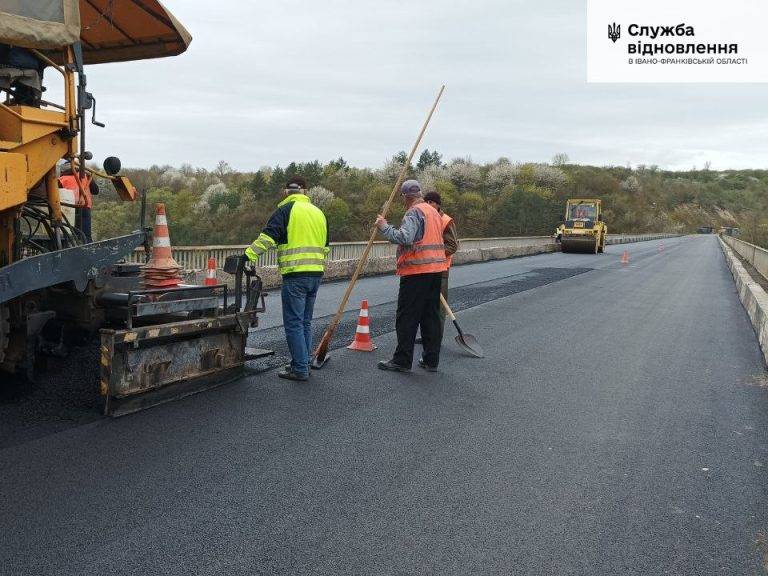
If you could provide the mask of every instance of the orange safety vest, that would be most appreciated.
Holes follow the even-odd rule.
[[[397,269],[397,275],[402,276],[442,272],[448,269],[442,234],[443,227],[441,217],[437,211],[425,202],[413,206],[411,210],[418,210],[424,218],[424,233],[422,239],[408,247],[398,246]]]
[[[454,220],[451,217],[444,213],[441,214],[442,223],[443,227],[442,226],[443,234]],[[452,256],[446,255],[447,265],[449,269],[452,265]]]
[[[60,177],[59,182],[60,186],[75,192],[75,202],[78,207],[92,208],[92,196],[90,192],[90,186],[91,178],[86,174],[85,178],[81,181],[78,175],[74,174],[68,174]]]

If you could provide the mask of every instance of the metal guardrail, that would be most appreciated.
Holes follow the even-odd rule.
[[[173,258],[187,271],[204,270],[207,266],[208,258],[213,257],[222,266],[227,256],[242,254],[248,245],[213,245],[211,246],[177,246],[172,248]],[[554,242],[551,236],[467,238],[460,240],[460,250],[482,249],[502,247],[541,246]],[[361,242],[345,242],[331,243],[329,260],[352,260],[360,257],[367,242]],[[386,241],[375,241],[369,254],[371,258],[395,256],[396,246]],[[653,239],[676,235],[672,234],[609,234],[607,238],[615,243],[623,238],[634,239]],[[260,266],[277,266],[276,251],[271,251],[260,257]],[[145,259],[143,248],[139,248],[128,257],[128,262],[143,263]]]
[[[768,279],[768,250],[728,235],[722,235],[721,238],[729,247],[735,251],[754,267],[761,276]]]

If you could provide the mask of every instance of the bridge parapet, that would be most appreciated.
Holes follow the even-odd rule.
[[[768,250],[759,246],[752,244],[731,236],[723,235],[721,238],[730,248],[736,252],[750,264],[754,267],[757,272],[768,281]]]
[[[461,253],[468,253],[455,258],[456,264],[495,259],[487,256],[483,257],[481,252],[493,249],[512,249],[495,251],[500,254],[507,254],[505,258],[536,253],[556,251],[557,245],[551,236],[519,236],[517,237],[467,238],[460,240]],[[228,256],[242,254],[248,245],[213,245],[209,246],[176,246],[172,248],[173,257],[188,274],[206,270],[208,258],[213,257],[221,265]],[[359,259],[367,242],[331,242],[329,260],[333,262],[340,262]],[[607,244],[617,244],[679,236],[676,234],[657,233],[659,234],[608,234]],[[385,241],[376,241],[373,246],[369,255],[372,260],[384,258],[394,258],[396,247]],[[276,253],[272,250],[260,258],[260,267],[276,267]],[[130,262],[141,263],[145,261],[143,248],[139,248],[129,258]]]
[[[736,253],[753,266],[765,280],[768,269],[768,250],[729,236],[721,236],[720,245],[726,258],[726,262],[732,273],[740,299],[749,317],[757,336],[764,359],[768,364],[768,295],[759,282],[743,265]]]

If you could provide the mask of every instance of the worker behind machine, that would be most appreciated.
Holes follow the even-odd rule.
[[[60,187],[70,190],[74,193],[76,208],[75,227],[81,231],[87,244],[93,242],[92,235],[92,215],[93,195],[99,194],[99,187],[89,174],[86,172],[81,186],[79,172],[73,172],[72,166],[70,162],[65,162],[61,168],[59,183]]]
[[[0,88],[11,95],[11,105],[22,105],[40,107],[43,89],[42,84],[44,65],[30,50],[18,47],[0,43]]]
[[[573,206],[571,210],[571,220],[589,220],[594,219],[595,215],[595,207],[592,205],[582,204],[578,204]]]
[[[307,184],[303,177],[295,176],[286,183],[283,198],[258,237],[245,252],[245,257],[254,264],[261,255],[272,249],[277,249],[278,268],[282,278],[281,292],[283,321],[291,363],[278,373],[278,377],[294,381],[306,381],[309,377],[309,365],[312,346],[312,321],[314,304],[325,268],[326,257],[329,252],[329,231],[326,218],[322,211],[314,205],[306,194]]]
[[[445,246],[445,251],[447,263],[447,269],[442,273],[441,284],[441,293],[444,299],[448,300],[448,296],[449,274],[452,263],[452,258],[459,248],[459,244],[457,231],[454,219],[442,210],[442,201],[439,192],[432,191],[424,195],[424,201],[435,209],[440,216],[443,224],[443,242]],[[441,330],[444,331],[445,317],[445,311],[440,306]]]
[[[555,229],[553,236],[555,242],[559,244],[560,243],[562,239],[563,231],[565,227],[564,223],[560,223]]]

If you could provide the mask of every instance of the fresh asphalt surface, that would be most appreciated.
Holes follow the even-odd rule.
[[[756,340],[714,236],[667,240],[660,254],[657,242],[612,246],[601,256],[552,254],[462,267],[453,270],[451,299],[460,303],[460,324],[478,336],[486,351],[486,359],[465,358],[448,335],[439,373],[392,374],[376,371],[375,361],[389,357],[394,345],[391,319],[394,279],[364,279],[354,301],[367,296],[379,351],[368,354],[335,349],[330,363],[306,384],[285,383],[266,371],[221,388],[117,420],[98,419],[6,442],[0,450],[0,575],[224,574],[765,574],[768,550],[768,408],[767,379]],[[331,314],[343,284],[323,286],[317,316]],[[274,326],[253,334],[251,345],[275,338],[280,328]],[[629,248],[631,264],[622,267],[618,257]]]

